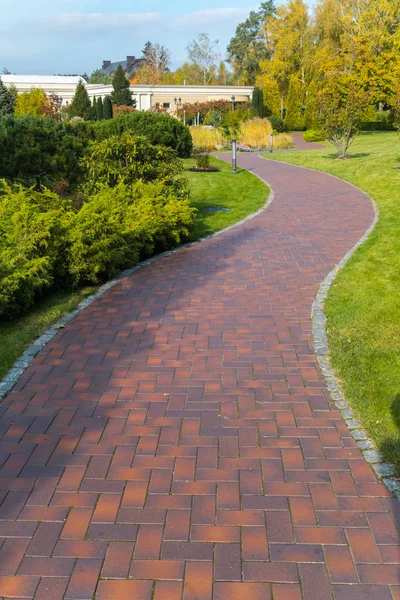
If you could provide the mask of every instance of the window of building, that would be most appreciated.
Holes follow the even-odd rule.
[[[164,102],[162,106],[163,106],[163,108],[169,109],[171,107],[171,103],[169,102]]]

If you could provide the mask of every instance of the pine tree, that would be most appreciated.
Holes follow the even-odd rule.
[[[302,110],[302,101],[303,95],[302,90],[302,86],[298,78],[293,74],[290,79],[286,108],[285,124],[289,131],[299,131],[304,129],[304,118]]]
[[[100,96],[97,101],[97,120],[103,120],[104,116],[103,115],[103,104],[102,97]]]
[[[4,115],[13,114],[14,110],[15,102],[15,98],[12,92],[10,92],[0,78],[0,115]]]
[[[305,104],[306,105],[304,117],[306,129],[314,129],[318,128],[318,111],[317,90],[315,82],[312,81],[308,87],[306,99]]]
[[[68,113],[70,118],[78,116],[86,120],[90,120],[93,119],[93,109],[84,83],[80,81],[77,86],[75,93],[70,105]]]
[[[103,118],[106,119],[112,119],[113,117],[112,103],[111,102],[110,97],[107,96],[104,100],[103,107]]]
[[[253,92],[252,101],[252,106],[253,114],[257,117],[263,118],[265,116],[265,112],[264,103],[263,93],[261,89],[257,87],[255,87]]]
[[[111,100],[113,105],[118,106],[124,105],[125,106],[133,106],[137,103],[133,101],[132,94],[130,90],[130,84],[121,65],[119,65],[116,72],[112,82],[113,90],[111,93]]]

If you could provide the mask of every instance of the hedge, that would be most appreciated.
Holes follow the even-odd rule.
[[[96,122],[84,122],[73,125],[69,123],[60,123],[51,118],[25,116],[18,118],[11,116],[0,117],[0,177],[29,186],[34,184],[38,187],[47,186],[59,179],[63,179],[73,186],[79,183],[82,176],[81,161],[90,141],[99,141],[128,131],[138,135],[144,135],[152,145],[161,144],[176,151],[179,157],[191,156],[192,142],[190,130],[179,121],[165,114],[135,112],[129,115],[122,115],[114,119]]]
[[[136,182],[133,186],[120,183],[113,189],[103,185],[94,195],[90,196],[79,211],[74,211],[70,200],[61,201],[59,196],[45,189],[40,193],[31,188],[24,188],[20,185],[10,186],[3,179],[0,183],[0,319],[12,318],[30,309],[40,295],[48,291],[71,288],[88,283],[99,283],[113,276],[123,269],[134,265],[141,259],[170,248],[189,239],[192,228],[195,211],[190,205],[189,199],[179,199],[161,179],[150,183]]]

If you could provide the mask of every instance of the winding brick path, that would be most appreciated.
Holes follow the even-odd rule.
[[[399,505],[374,476],[330,401],[313,352],[310,318],[311,306],[320,282],[371,223],[374,215],[369,201],[354,188],[327,176],[242,154],[238,161],[269,181],[275,190],[275,200],[265,212],[243,225],[140,269],[86,309],[45,347],[0,407],[0,598],[52,600],[376,600],[400,599],[399,550],[394,520],[399,518]]]

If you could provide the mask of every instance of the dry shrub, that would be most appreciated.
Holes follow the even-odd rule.
[[[272,133],[272,127],[270,122],[268,119],[254,118],[253,119],[242,122],[240,127],[239,138],[241,144],[249,146],[253,148],[265,148],[269,147],[270,134]]]
[[[275,150],[280,149],[287,149],[294,148],[296,144],[294,144],[291,136],[287,134],[277,134],[279,135],[274,135],[273,140],[273,147]]]
[[[198,147],[214,149],[218,146],[223,146],[225,142],[222,132],[218,129],[212,129],[204,127],[197,127],[193,126],[189,127],[192,137],[193,141],[193,145]]]

